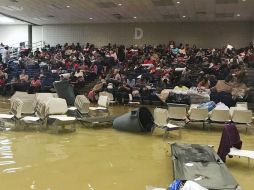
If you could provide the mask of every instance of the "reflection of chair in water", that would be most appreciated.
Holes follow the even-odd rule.
[[[162,131],[164,137],[168,136],[168,132],[170,131],[177,130],[179,131],[179,137],[181,137],[181,127],[179,126],[168,123],[168,111],[167,109],[155,108],[154,111],[154,120],[155,126],[153,130],[153,134],[157,134],[160,131]]]

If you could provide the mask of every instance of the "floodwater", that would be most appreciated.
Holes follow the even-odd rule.
[[[55,135],[46,132],[26,131],[19,132],[13,131],[0,132],[0,190],[108,190],[144,190],[147,185],[162,187],[166,187],[172,180],[172,164],[169,154],[169,150],[168,141],[172,141],[188,143],[212,144],[217,149],[220,139],[221,131],[220,127],[216,127],[209,131],[204,130],[199,126],[194,126],[190,129],[183,129],[181,139],[177,138],[178,133],[172,132],[169,138],[165,140],[160,136],[153,136],[150,134],[132,134],[117,131],[111,128],[82,128],[78,126],[76,133],[67,133]],[[254,162],[252,159],[250,168],[248,168],[248,163],[246,158],[233,158],[228,160],[227,165],[230,171],[243,188],[245,190],[252,190],[254,175]],[[243,142],[243,148],[247,149],[254,150],[254,138],[252,134],[245,134],[244,129],[240,131]],[[133,108],[120,106],[122,107],[112,106],[111,111],[118,114],[126,112]],[[10,108],[7,100],[2,98],[0,101],[0,111],[5,112]]]

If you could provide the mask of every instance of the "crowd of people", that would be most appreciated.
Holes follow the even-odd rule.
[[[155,101],[161,98],[157,95],[162,93],[166,89],[172,89],[176,92],[185,92],[194,87],[199,92],[208,92],[211,100],[218,102],[225,99],[227,105],[233,105],[235,101],[247,100],[249,87],[246,86],[245,75],[245,66],[252,66],[254,63],[254,49],[252,44],[240,49],[235,49],[230,44],[220,49],[202,49],[198,48],[194,45],[184,44],[177,44],[173,41],[169,41],[168,45],[160,45],[156,46],[146,45],[142,47],[136,46],[127,47],[108,44],[108,45],[97,49],[93,44],[87,43],[84,47],[77,43],[58,45],[52,47],[48,45],[41,49],[38,49],[33,52],[29,49],[25,49],[19,53],[19,57],[13,58],[7,55],[8,47],[4,47],[4,53],[0,59],[1,63],[0,70],[0,84],[2,93],[6,93],[7,89],[27,91],[31,93],[50,90],[46,88],[42,88],[42,81],[53,77],[52,84],[54,80],[68,80],[74,87],[75,93],[87,93],[88,98],[92,101],[97,101],[99,92],[104,91],[110,92],[118,102],[128,101],[130,93],[136,99],[142,101],[144,100]],[[87,92],[80,91],[84,85],[96,80],[98,82]],[[10,63],[15,59],[16,69],[19,72],[15,76],[11,75],[13,68]],[[31,65],[38,69],[31,77],[27,72]]]

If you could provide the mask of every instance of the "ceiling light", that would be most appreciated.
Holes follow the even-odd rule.
[[[244,2],[247,0],[242,0]]]
[[[93,18],[91,17],[88,19],[93,20]]]
[[[14,19],[6,17],[0,17],[0,22],[3,23],[14,23],[15,22]]]
[[[240,17],[240,14],[239,13],[235,16]]]
[[[70,6],[68,5],[65,7],[70,8]]]
[[[186,16],[184,15],[181,17],[186,18]]]
[[[137,17],[135,16],[132,18],[137,19]]]
[[[180,4],[180,1],[175,2],[178,4]]]
[[[122,4],[120,3],[118,3],[118,6],[122,6]]]

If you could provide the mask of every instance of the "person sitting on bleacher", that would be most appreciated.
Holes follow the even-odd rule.
[[[32,93],[40,92],[41,90],[41,82],[38,76],[35,76],[32,80],[30,84],[29,92]]]
[[[6,81],[5,76],[1,75],[3,76],[0,76],[0,94],[3,95],[5,94],[5,87]]]
[[[22,72],[19,76],[20,82],[23,83],[27,83],[29,79],[29,77],[26,73],[25,70],[22,70]]]

